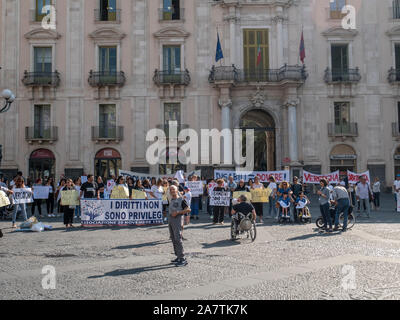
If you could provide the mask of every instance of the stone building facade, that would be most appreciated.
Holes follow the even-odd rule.
[[[153,128],[163,129],[169,121],[176,121],[180,129],[189,128],[196,129],[254,128],[256,135],[256,170],[272,170],[290,167],[295,175],[304,169],[316,173],[326,173],[334,170],[363,172],[370,169],[372,177],[379,176],[388,186],[392,183],[395,172],[400,172],[399,88],[400,80],[400,2],[391,0],[256,0],[128,0],[0,0],[0,43],[0,89],[9,88],[16,93],[17,99],[9,113],[0,116],[0,142],[3,146],[2,172],[11,175],[18,169],[32,176],[66,174],[73,177],[87,172],[109,176],[119,169],[155,174],[172,172],[181,166],[150,166],[146,161],[146,133]],[[56,10],[56,29],[44,29],[41,24],[43,17],[41,10],[45,4],[52,4]],[[356,29],[342,29],[342,5],[352,5],[355,9]],[[305,68],[300,61],[299,47],[302,31],[306,50]],[[188,165],[187,171],[202,168],[205,176],[211,176],[214,166]],[[214,62],[218,34],[225,59]]]

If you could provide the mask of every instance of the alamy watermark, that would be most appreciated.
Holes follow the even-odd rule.
[[[42,275],[44,275],[43,279],[42,280],[42,288],[45,290],[55,290],[56,288],[56,270],[54,266],[49,265],[42,267]]]

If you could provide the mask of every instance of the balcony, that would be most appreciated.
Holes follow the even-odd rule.
[[[388,82],[391,84],[398,82],[400,82],[400,69],[395,69],[392,67],[388,72]]]
[[[180,85],[187,86],[190,84],[191,80],[189,71],[187,69],[184,71],[163,71],[155,70],[155,73],[153,79],[154,83],[158,86],[165,85]]]
[[[328,126],[328,136],[332,138],[339,137],[345,138],[348,137],[358,137],[358,124],[356,123],[349,123],[346,125],[336,125],[333,123],[329,123]]]
[[[223,66],[217,67],[213,66],[209,76],[209,82],[214,83],[222,81],[231,81],[236,83],[253,82],[275,83],[279,83],[284,81],[303,82],[307,79],[308,75],[304,66],[293,66],[285,65],[279,69],[246,70],[237,69],[233,64],[231,67]]]
[[[392,136],[398,140],[400,140],[400,128],[399,123],[392,123]]]
[[[177,9],[176,13],[174,9],[173,9],[169,11],[162,8],[160,8],[159,10],[158,8],[159,14],[159,20],[160,22],[165,21],[184,21],[184,8]]]
[[[177,135],[179,136],[180,131],[185,130],[183,129],[188,129],[190,128],[189,125],[183,124],[179,125],[175,125],[171,124],[169,125],[157,125],[156,128],[161,130],[164,131],[165,134],[167,139],[169,139],[173,133],[173,132],[175,129],[176,128]]]
[[[39,144],[48,143],[52,144],[53,142],[58,140],[58,127],[50,127],[45,126],[41,127],[26,127],[25,130],[25,137],[26,141],[30,144],[37,143]]]
[[[36,87],[42,86],[43,87],[51,87],[55,88],[59,86],[60,84],[60,75],[58,71],[52,72],[29,72],[25,71],[24,76],[22,80],[25,86]]]
[[[92,127],[92,140],[96,142],[97,143],[107,143],[105,144],[112,142],[118,143],[123,140],[124,134],[124,127],[120,127],[114,126],[110,127],[98,126],[94,126],[96,127]]]
[[[105,71],[93,72],[91,69],[88,81],[91,87],[103,87],[112,86],[121,87],[125,85],[126,79],[125,75],[123,71],[118,72],[112,71]]]
[[[357,83],[361,80],[361,76],[359,70],[359,68],[352,69],[338,70],[327,68],[325,71],[324,81],[329,84],[338,83]]]
[[[113,9],[107,10],[95,9],[94,12],[95,22],[98,23],[108,22],[111,23],[121,23],[121,10],[119,9]]]

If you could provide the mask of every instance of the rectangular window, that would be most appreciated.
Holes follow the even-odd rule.
[[[169,73],[169,74],[178,73],[181,71],[181,48],[178,44],[177,46],[164,46],[163,49],[163,70]]]
[[[45,6],[54,4],[52,0],[36,0],[36,7],[35,11],[36,21],[42,21],[45,15],[49,14],[49,10],[45,13],[42,11]]]
[[[330,0],[330,18],[333,19],[342,19],[344,15],[342,13],[342,9],[346,4],[346,0]]]
[[[51,73],[52,71],[52,48],[50,47],[35,47],[34,50],[34,72],[39,73]]]
[[[393,17],[392,15],[393,19],[400,19],[400,0],[393,0],[392,5]]]
[[[335,127],[335,133],[337,134],[346,133],[350,133],[350,103],[348,102],[335,102],[334,105]]]
[[[102,138],[116,138],[116,129],[117,131],[116,124],[116,105],[112,104],[105,104],[99,106],[99,137]]]
[[[163,0],[163,20],[180,20],[180,0]]]
[[[117,70],[117,47],[100,47],[99,50],[99,71],[105,73],[109,73],[116,72]]]
[[[398,120],[397,125],[397,129],[400,134],[400,102],[398,102],[397,109],[397,118],[398,116],[397,122]]]
[[[395,66],[396,70],[400,70],[400,44],[395,44]]]
[[[262,79],[269,75],[264,71],[269,68],[269,33],[268,29],[244,29],[243,39],[244,53],[244,63],[245,75],[248,80],[261,80],[268,81],[268,79]]]
[[[42,139],[47,139],[51,138],[51,122],[50,105],[35,105],[34,108],[34,138],[37,139],[44,138]]]
[[[116,21],[116,15],[117,11],[116,6],[116,0],[100,0],[100,21]]]
[[[164,106],[164,122],[165,126],[168,126],[169,122],[172,121],[176,121],[178,125],[178,127],[181,123],[181,108],[180,103],[165,103]]]
[[[331,53],[332,75],[332,81],[343,81],[348,80],[349,76],[349,67],[348,48],[348,44],[331,44]]]

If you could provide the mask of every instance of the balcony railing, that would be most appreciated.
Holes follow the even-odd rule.
[[[339,125],[337,125],[333,123],[329,123],[328,126],[328,136],[331,137],[358,137],[358,124],[356,123],[351,123]]]
[[[101,126],[94,126],[96,127],[92,127],[92,140],[95,141],[103,140],[112,141],[119,141],[123,140],[124,134],[124,127],[113,126],[109,127]]]
[[[400,82],[400,69],[395,69],[392,67],[388,72],[388,82],[391,83]]]
[[[112,71],[103,71],[95,72],[91,70],[90,73],[88,81],[91,86],[94,87],[113,86],[117,86],[121,87],[125,85],[126,79],[125,75],[123,71],[118,72]]]
[[[183,85],[187,86],[190,84],[191,80],[189,71],[187,69],[184,71],[163,71],[155,70],[155,73],[153,79],[156,85],[160,86],[161,85]]]
[[[24,74],[22,81],[26,86],[39,86],[58,87],[60,84],[60,74],[58,71],[52,72],[29,72],[25,71]]]
[[[167,10],[163,8],[160,8],[159,11],[159,21],[180,21],[178,20],[184,21],[184,8],[181,8],[175,12],[174,9],[170,10]]]
[[[286,65],[279,69],[271,69],[249,70],[245,70],[237,69],[234,65],[229,67],[228,66],[212,67],[209,77],[209,82],[214,83],[218,81],[251,82],[270,82],[293,81],[302,82],[306,80],[308,76],[306,71],[305,66],[292,66]]]
[[[327,68],[325,71],[325,74],[324,79],[326,83],[339,83],[343,82],[350,83],[355,83],[360,81],[361,80],[361,76],[359,70],[359,69],[360,68],[339,70]]]
[[[176,129],[177,135],[179,136],[180,131],[184,130],[185,129],[189,129],[189,125],[185,124],[174,125],[172,124],[170,125],[156,125],[157,129],[163,130],[166,136],[166,138],[170,138],[174,130]]]
[[[57,141],[58,139],[58,127],[43,126],[41,127],[26,127],[25,130],[25,136],[26,140],[32,142],[36,141],[41,142],[39,141],[46,142]]]
[[[399,123],[392,123],[392,136],[396,138],[400,138],[400,128]]]
[[[95,22],[109,22],[120,23],[121,21],[121,11],[120,9],[116,9],[106,10],[95,9],[94,12],[95,18]]]

